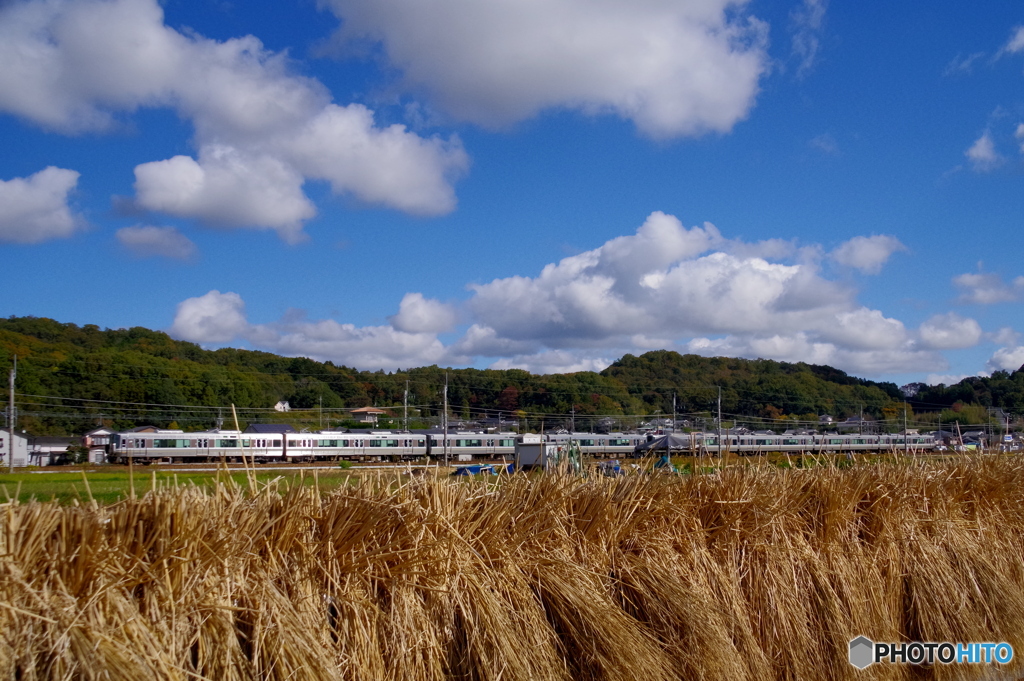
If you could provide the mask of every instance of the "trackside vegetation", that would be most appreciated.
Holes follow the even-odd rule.
[[[437,681],[455,680],[727,680],[989,678],[983,666],[957,665],[918,668],[880,663],[861,673],[847,662],[848,642],[861,634],[875,641],[1005,641],[1024,651],[1024,461],[1015,455],[783,470],[770,466],[733,467],[695,475],[630,475],[616,478],[526,474],[460,482],[438,477],[368,477],[331,489],[248,480],[243,485],[159,485],[114,504],[7,501],[0,509],[0,677],[16,679],[322,679]]]

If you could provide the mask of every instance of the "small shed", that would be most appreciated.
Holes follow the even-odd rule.
[[[556,453],[556,444],[545,442],[543,435],[529,433],[518,436],[515,443],[515,466],[516,470],[539,467],[546,469]]]

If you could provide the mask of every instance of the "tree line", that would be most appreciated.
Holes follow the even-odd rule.
[[[341,419],[342,410],[367,406],[390,408],[397,416],[408,388],[408,403],[421,426],[440,416],[447,377],[449,410],[454,418],[474,419],[489,416],[560,419],[571,414],[584,419],[618,415],[665,416],[676,414],[712,413],[718,406],[720,390],[722,413],[741,417],[778,418],[814,418],[821,413],[843,418],[859,414],[880,420],[908,407],[919,412],[965,405],[1002,407],[1015,412],[1024,411],[1024,372],[998,372],[989,378],[966,379],[956,386],[923,387],[907,402],[897,385],[863,380],[831,367],[758,359],[712,358],[661,351],[624,356],[602,372],[536,375],[523,370],[455,369],[433,366],[391,371],[366,371],[316,360],[234,348],[209,350],[146,328],[106,329],[33,317],[0,318],[0,366],[8,367],[17,354],[18,426],[34,434],[78,434],[101,424],[120,429],[146,424],[198,430],[213,427],[218,419],[231,426],[230,405],[235,405],[243,421],[293,421],[300,425],[322,411]],[[294,411],[280,414],[272,409],[278,402],[287,402]]]

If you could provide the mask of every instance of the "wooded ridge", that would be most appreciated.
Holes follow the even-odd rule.
[[[715,409],[720,387],[723,413],[731,417],[815,419],[823,413],[839,419],[860,414],[873,419],[893,418],[904,409],[919,413],[967,406],[998,407],[1014,413],[1024,412],[1024,372],[998,372],[987,378],[968,378],[953,386],[916,386],[919,392],[907,401],[896,384],[859,379],[832,367],[760,359],[712,358],[660,350],[637,356],[627,354],[601,372],[535,375],[523,370],[447,369],[435,366],[393,371],[364,371],[301,357],[285,357],[266,352],[227,348],[209,350],[142,327],[106,330],[32,317],[0,318],[0,367],[10,367],[13,354],[19,356],[16,385],[19,427],[35,434],[75,434],[101,423],[122,429],[143,423],[178,426],[191,430],[210,428],[217,418],[230,419],[230,405],[236,405],[244,422],[310,419],[310,410],[336,424],[345,417],[343,410],[364,406],[397,407],[390,412],[399,417],[407,383],[410,411],[423,425],[440,414],[446,372],[450,410],[454,418],[475,419],[493,417],[559,420],[572,414],[582,426],[601,416],[667,416],[673,414],[673,395],[678,415],[697,414]],[[284,415],[272,409],[278,402],[288,402],[293,411]]]

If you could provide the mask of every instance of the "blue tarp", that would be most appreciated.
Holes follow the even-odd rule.
[[[481,474],[490,475],[496,475],[501,472],[514,473],[514,465],[510,464],[506,466],[493,464],[477,464],[457,467],[451,475],[461,476],[465,476]]]

